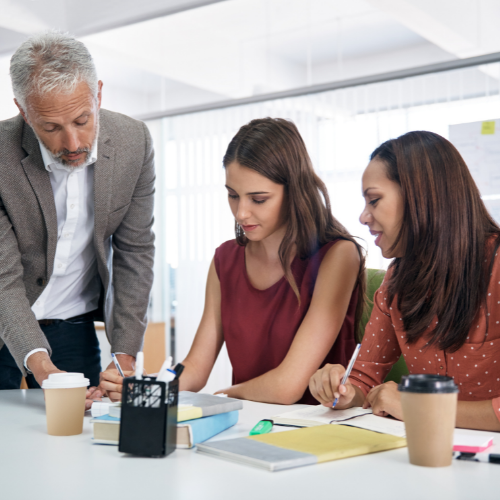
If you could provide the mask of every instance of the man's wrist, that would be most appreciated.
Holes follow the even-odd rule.
[[[47,354],[48,356],[48,352],[46,348],[38,348],[31,350],[25,357],[23,363],[24,366],[29,374],[31,374],[32,373],[28,366],[28,359],[34,354],[38,352],[43,352]]]
[[[56,367],[52,362],[47,352],[40,351],[31,355],[27,361],[28,365],[28,368],[33,374],[37,380],[43,375],[53,372],[57,372],[59,371]]]

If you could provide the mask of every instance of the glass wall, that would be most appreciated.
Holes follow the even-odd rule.
[[[448,138],[448,127],[453,124],[498,118],[500,114],[499,79],[500,64],[495,64],[337,90],[291,98],[165,118],[148,123],[155,141],[158,178],[157,186],[156,231],[158,236],[156,281],[152,299],[152,319],[170,321],[175,333],[175,359],[181,361],[188,352],[203,311],[206,276],[216,247],[233,236],[234,223],[227,203],[222,158],[230,140],[241,126],[254,118],[270,116],[290,119],[298,126],[307,146],[315,168],[328,187],[334,214],[352,234],[359,237],[367,250],[368,267],[386,269],[389,263],[381,255],[366,227],[359,223],[358,218],[363,206],[361,191],[361,177],[371,152],[382,142],[412,130],[431,130]],[[231,384],[231,368],[224,348],[205,390],[212,392]]]

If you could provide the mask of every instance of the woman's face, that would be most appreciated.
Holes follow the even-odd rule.
[[[230,207],[236,221],[242,228],[249,241],[260,241],[270,236],[284,227],[284,202],[285,194],[283,185],[277,184],[253,170],[242,166],[235,161],[226,167],[226,186],[228,193]]]
[[[380,247],[383,256],[387,258],[402,257],[404,253],[400,244],[391,251],[401,227],[404,209],[400,185],[387,177],[385,163],[378,159],[373,159],[368,165],[363,175],[362,182],[362,189],[365,200],[365,207],[360,217],[360,222],[368,226],[372,235],[376,236],[375,244]]]

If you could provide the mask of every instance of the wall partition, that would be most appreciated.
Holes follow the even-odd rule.
[[[389,263],[381,255],[366,227],[362,226],[358,219],[364,204],[361,194],[361,177],[371,152],[382,142],[412,130],[430,130],[448,138],[448,127],[454,124],[500,118],[499,80],[500,74],[499,62],[458,69],[395,79],[296,96],[271,99],[266,101],[175,115],[148,121],[155,143],[158,175],[156,217],[157,251],[156,276],[151,305],[151,319],[170,321],[173,335],[172,352],[178,362],[187,354],[203,311],[207,272],[215,250],[223,242],[234,237],[234,222],[228,206],[222,158],[229,142],[241,126],[255,118],[266,117],[282,117],[293,121],[301,132],[316,170],[328,187],[334,216],[354,235],[360,238],[367,251],[368,268],[386,268]],[[227,353],[223,349],[205,391],[213,391],[231,385],[231,371]]]

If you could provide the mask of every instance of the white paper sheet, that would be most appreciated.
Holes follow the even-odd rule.
[[[344,410],[336,410],[319,405],[300,409],[285,413],[272,417],[272,420],[276,423],[283,423],[293,421],[297,421],[312,422],[308,425],[306,424],[303,426],[322,425],[345,421],[362,415],[371,414],[373,410],[356,407]]]
[[[388,434],[400,437],[406,437],[404,422],[390,418],[381,417],[372,414],[368,415],[364,415],[342,423],[342,424],[356,427],[381,433]]]

